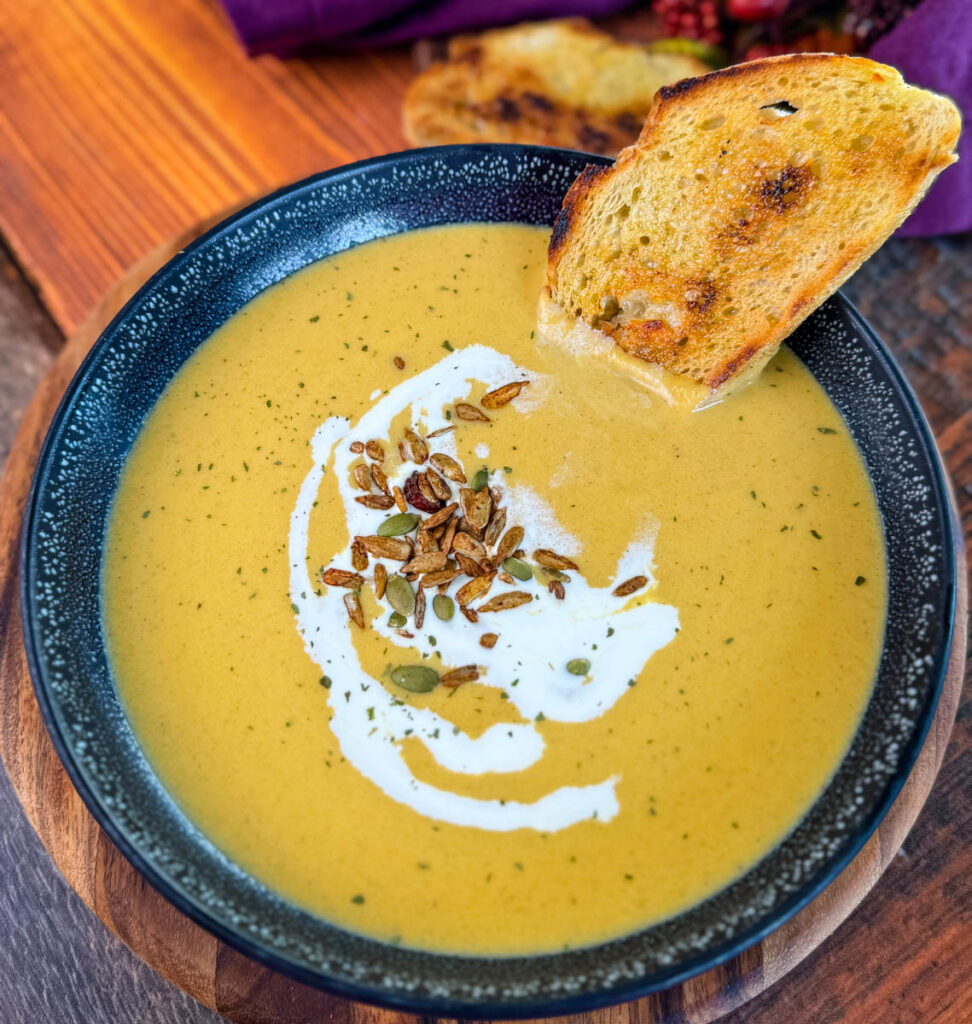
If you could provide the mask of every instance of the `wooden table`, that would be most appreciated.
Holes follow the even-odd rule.
[[[246,61],[214,0],[0,0],[0,233],[11,254],[0,253],[0,462],[6,456],[19,415],[62,340],[130,263],[188,226],[252,195],[334,164],[404,147],[398,126],[399,96],[412,71],[406,52]],[[904,848],[870,897],[835,935],[777,986],[727,1018],[727,1024],[876,1024],[958,1024],[972,1018],[972,703],[966,697],[937,786]],[[3,1024],[134,1024],[214,1022],[220,1019],[147,969],[89,913],[59,876],[20,811],[5,775],[0,771],[0,1017]],[[844,289],[895,350],[931,419],[957,488],[967,538],[972,525],[972,238],[890,242]]]

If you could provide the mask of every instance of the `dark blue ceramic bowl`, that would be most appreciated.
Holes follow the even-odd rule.
[[[58,753],[89,809],[132,863],[182,911],[245,953],[304,982],[348,996],[439,1016],[480,1017],[541,1016],[619,1002],[656,990],[725,960],[768,933],[819,893],[859,851],[899,791],[919,751],[939,697],[954,616],[955,574],[953,523],[945,482],[929,429],[909,387],[882,344],[851,306],[839,296],[828,301],[789,341],[840,409],[865,458],[882,512],[890,567],[888,630],[874,694],[851,748],[835,776],[804,820],[780,846],[730,887],[674,919],[599,946],[551,955],[497,959],[437,955],[391,947],[334,927],[283,900],[243,872],[190,823],[160,784],[131,733],[106,662],[100,620],[99,577],[106,518],[123,463],[141,424],[166,385],[197,346],[259,292],[315,260],[371,239],[429,225],[474,220],[552,224],[570,182],[592,158],[573,152],[517,146],[466,146],[413,151],[338,169],[282,190],[231,218],[178,255],[141,289],[104,332],[74,379],[53,421],[37,468],[23,533],[22,607],[28,657],[37,697]]]

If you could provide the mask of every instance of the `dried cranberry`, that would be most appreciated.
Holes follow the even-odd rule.
[[[430,500],[421,490],[419,484],[420,473],[415,471],[406,481],[403,488],[403,493],[407,502],[415,508],[426,513],[435,513],[442,507],[443,503],[437,500]]]

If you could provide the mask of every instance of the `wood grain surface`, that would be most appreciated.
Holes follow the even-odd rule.
[[[247,197],[342,163],[406,147],[399,126],[400,96],[413,71],[407,50],[282,60],[268,56],[247,60],[215,0],[0,0],[0,228],[58,324],[71,332],[133,262],[197,222]]]
[[[0,754],[23,808],[55,863],[88,906],[140,957],[200,1002],[239,1023],[337,1021],[343,1024],[408,1024],[416,1019],[346,1002],[292,982],[244,958],[183,917],[139,877],[91,818],[68,780],[50,744],[27,678],[16,597],[16,538],[30,474],[46,425],[64,387],[98,332],[139,282],[185,242],[183,238],[158,251],[122,279],[68,342],[28,408],[0,484]],[[928,740],[905,789],[875,836],[841,877],[796,918],[735,960],[668,991],[619,1008],[574,1018],[577,1024],[651,1024],[657,1022],[704,1024],[724,1017],[767,989],[817,948],[857,905],[891,863],[927,796],[943,758],[959,697],[965,663],[964,629],[953,651],[946,692]],[[935,951],[930,963],[949,963],[957,956],[957,973],[970,952],[969,937],[945,911],[941,930],[925,936]],[[960,484],[972,483],[967,436],[956,436]],[[972,992],[967,984],[952,992],[950,1013],[972,1014]],[[877,1020],[872,1016],[814,1016],[804,1020]],[[965,622],[967,596],[963,587],[959,621]],[[857,997],[844,993],[845,1009],[852,1009]],[[873,964],[874,948],[862,963]],[[838,993],[831,987],[826,994],[832,1000]]]

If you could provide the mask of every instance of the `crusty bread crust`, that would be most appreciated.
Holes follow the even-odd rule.
[[[860,266],[904,220],[941,170],[954,161],[961,117],[951,100],[907,85],[895,69],[859,57],[800,53],[734,66],[659,89],[637,143],[621,152],[613,167],[588,167],[570,188],[550,239],[547,285],[550,296],[634,355],[717,388],[744,369],[750,374],[767,361],[798,324]]]
[[[554,145],[612,156],[637,137],[658,87],[707,70],[698,60],[682,54],[654,53],[639,44],[618,41],[581,18],[518,25],[473,36],[459,36],[450,41],[448,61],[435,64],[411,83],[403,104],[403,128],[410,143],[423,145],[490,141]]]

